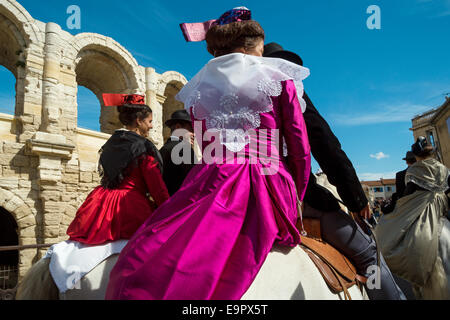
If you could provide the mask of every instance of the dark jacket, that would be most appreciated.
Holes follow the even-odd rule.
[[[195,154],[191,147],[190,161],[191,162],[187,164],[183,163],[179,164],[175,164],[172,162],[171,155],[173,148],[182,141],[173,141],[169,138],[162,148],[160,150],[163,162],[163,178],[166,185],[168,189],[170,195],[173,195],[181,186],[184,180],[194,165]],[[180,157],[183,157],[183,152],[181,149]]]
[[[341,144],[332,131],[328,124],[319,113],[305,92],[303,97],[306,103],[306,112],[303,114],[306,125],[312,154],[327,177],[330,183],[336,186],[338,192],[346,207],[353,212],[359,212],[367,205],[368,201],[352,164],[345,153],[341,148]],[[304,200],[307,204],[316,209],[324,211],[334,211],[339,210],[339,204],[335,197],[326,189],[317,184],[315,177],[311,173]]]
[[[383,214],[388,214],[392,212],[395,208],[397,200],[406,195],[405,192],[406,185],[405,184],[405,178],[407,169],[406,169],[396,173],[396,192],[392,195],[391,199],[386,205],[382,206],[381,210],[382,210]]]
[[[396,173],[396,193],[398,198],[400,198],[403,196],[404,196],[406,184],[405,186],[405,178],[407,169],[401,171]]]

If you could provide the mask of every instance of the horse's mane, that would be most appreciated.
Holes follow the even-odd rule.
[[[59,300],[59,291],[50,273],[49,268],[50,259],[42,259],[34,264],[26,274],[22,280],[19,284],[16,295],[16,300]]]

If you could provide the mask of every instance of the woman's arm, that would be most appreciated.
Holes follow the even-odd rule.
[[[296,185],[299,198],[300,201],[303,201],[304,196],[308,182],[311,169],[311,162],[310,147],[306,127],[297,94],[295,86],[292,80],[288,80],[284,82],[283,92],[280,97],[282,122],[282,133],[285,139],[288,151],[288,164],[290,168],[293,179]]]
[[[158,206],[159,206],[165,201],[169,198],[169,194],[160,171],[158,167],[158,163],[153,157],[147,156],[141,164],[140,168],[145,182],[148,190],[151,196],[155,201]]]

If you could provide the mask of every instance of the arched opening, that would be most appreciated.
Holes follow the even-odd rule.
[[[18,40],[19,32],[10,21],[0,14],[0,113],[5,113],[14,115],[16,112],[15,108],[16,102],[16,86],[17,88],[16,80],[18,76],[18,68],[23,68],[23,49]]]
[[[184,107],[183,103],[175,99],[176,94],[182,89],[183,83],[176,81],[172,81],[167,84],[164,92],[164,96],[166,97],[165,101],[162,107],[163,111],[163,135],[164,143],[170,136],[170,128],[164,125],[165,121],[171,118],[172,113],[178,110],[182,110]]]
[[[18,273],[19,253],[17,249],[12,251],[0,251],[0,290],[13,289],[17,285],[18,277]],[[14,218],[7,210],[0,206],[0,247],[9,246],[17,246],[19,243],[18,230],[18,226]]]
[[[4,113],[14,115],[15,113],[15,89],[16,79],[12,73],[9,70],[2,66],[0,66],[0,113]]]
[[[99,128],[101,132],[112,134],[117,129],[123,127],[119,120],[116,108],[103,106],[102,93],[128,93],[133,89],[133,85],[129,81],[123,67],[116,59],[114,53],[103,51],[107,50],[96,45],[84,47],[78,54],[76,69],[75,68],[77,85],[90,90],[97,98],[97,104],[100,116],[99,122],[100,122]],[[78,118],[86,116],[80,112],[85,109],[83,105],[84,101],[78,101],[78,106],[83,108],[78,110]],[[82,88],[78,97],[83,99],[83,95],[86,97],[90,95]],[[88,103],[92,108],[95,103],[91,94]],[[94,118],[89,120],[93,122]]]
[[[92,130],[97,131],[101,131],[100,127],[101,105],[98,98],[92,91],[87,88],[82,86],[78,86],[77,98],[78,108],[78,127]]]

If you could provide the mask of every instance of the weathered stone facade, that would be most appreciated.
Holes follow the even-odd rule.
[[[412,119],[412,128],[409,130],[413,131],[414,141],[420,136],[423,136],[436,147],[438,154],[438,159],[445,165],[450,168],[450,97],[446,97],[444,103],[439,107],[426,112]]]
[[[153,110],[154,127],[149,138],[160,148],[168,134],[163,128],[163,124],[172,112],[183,107],[173,98],[187,81],[179,72],[170,71],[158,75],[153,68],[140,66],[129,52],[113,39],[99,34],[83,33],[73,36],[54,23],[44,23],[36,20],[15,0],[0,0],[0,64],[12,72],[16,79],[16,102],[14,115],[0,114],[0,206],[6,209],[17,220],[20,245],[54,243],[67,239],[65,232],[77,209],[89,192],[100,182],[97,170],[98,151],[114,130],[121,127],[115,108],[104,108],[101,98],[102,93],[130,93],[145,94],[147,103]],[[77,128],[77,89],[79,85],[87,87],[99,98],[101,133]],[[19,273],[22,277],[32,263],[38,259],[46,249],[28,249],[20,251]]]

